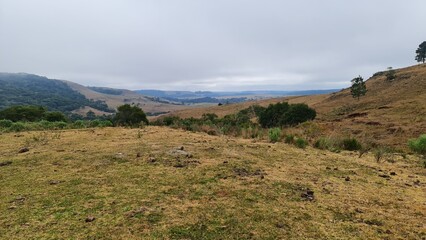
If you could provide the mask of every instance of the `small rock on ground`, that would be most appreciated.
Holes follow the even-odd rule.
[[[10,165],[12,164],[12,161],[3,161],[5,162],[0,162],[0,167]]]
[[[22,148],[17,152],[20,153],[24,153],[29,151],[29,148],[28,147],[24,147]]]

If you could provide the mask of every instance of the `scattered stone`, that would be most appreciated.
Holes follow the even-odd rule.
[[[169,152],[170,155],[175,156],[183,156],[188,158],[192,158],[193,156],[192,154],[188,152],[183,150],[177,149],[178,150],[173,150]]]
[[[281,223],[276,223],[275,227],[276,226],[278,228],[284,228],[285,226],[285,224]]]
[[[24,153],[29,151],[29,148],[28,147],[24,147],[22,148],[17,152],[20,153]]]
[[[326,170],[331,170],[331,168],[330,167],[326,167]]]
[[[345,181],[350,181],[350,177],[348,175],[345,179]]]
[[[135,216],[141,215],[148,211],[148,209],[144,207],[139,207],[141,208],[137,209],[131,211],[127,213],[126,214],[127,217],[130,218],[137,217]]]
[[[314,191],[313,191],[309,189],[306,190],[306,191],[301,194],[302,200],[309,201],[313,201],[315,199],[314,196]]]
[[[86,223],[93,222],[96,218],[93,216],[88,216],[85,220]]]
[[[390,175],[393,176],[398,175],[394,172],[390,172]]]
[[[136,155],[137,158],[140,158],[141,156],[140,152],[139,154],[138,152]]]
[[[178,164],[177,162],[174,166],[173,164],[173,167],[178,168],[183,168],[186,166],[180,162]]]
[[[155,163],[157,161],[155,157],[149,157],[147,161],[150,163]]]
[[[0,167],[10,165],[12,164],[12,161],[3,161],[5,162],[0,162]]]
[[[336,171],[339,169],[336,167],[333,169]]]
[[[183,151],[184,150],[184,146],[181,146],[176,149],[179,150]]]
[[[360,213],[364,213],[364,211],[358,208],[357,209],[356,207],[355,212]]]
[[[13,210],[17,208],[17,206],[13,205],[8,207],[9,210]]]
[[[223,161],[223,164],[227,164],[229,162],[227,161]]]
[[[415,182],[414,180],[414,185],[416,186],[420,186],[420,180],[416,180]]]
[[[386,174],[379,174],[379,178],[380,177],[384,178],[388,180],[392,178],[388,175]]]
[[[10,201],[10,203],[16,203],[23,204],[26,199],[24,196],[19,196],[14,199],[15,200]]]
[[[63,181],[57,180],[50,180],[49,183],[51,185],[56,185],[61,183]]]

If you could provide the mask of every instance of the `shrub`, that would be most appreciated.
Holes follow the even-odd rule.
[[[4,120],[0,120],[0,128],[8,128],[12,126],[13,122],[10,120],[2,119]]]
[[[44,119],[50,122],[66,122],[67,120],[64,114],[60,112],[46,112],[44,115]]]
[[[352,151],[356,151],[361,149],[362,147],[360,143],[354,138],[346,138],[342,140],[342,148],[345,150]]]
[[[420,136],[416,139],[413,139],[409,140],[408,144],[411,150],[419,154],[426,156],[426,134],[424,134]]]
[[[64,129],[68,127],[68,124],[66,122],[60,121],[56,121],[58,122],[53,122],[52,125],[54,129]]]
[[[14,123],[10,126],[8,130],[10,131],[17,132],[24,131],[28,129],[26,125],[27,124],[25,124],[21,122],[16,122]]]
[[[113,126],[112,122],[108,120],[102,120],[100,121],[98,126],[101,127],[109,127]]]
[[[377,163],[379,163],[382,158],[387,154],[389,153],[389,149],[388,148],[379,146],[374,149],[373,150],[373,154]]]
[[[315,148],[323,150],[329,149],[331,148],[331,144],[328,138],[320,137],[322,138],[317,139],[314,144],[314,148]]]
[[[73,128],[77,128],[78,129],[82,128],[86,128],[86,124],[85,121],[81,120],[78,120],[73,123]]]
[[[301,138],[297,138],[294,143],[294,144],[296,147],[304,149],[308,144],[309,143],[305,140]]]
[[[294,143],[294,139],[295,139],[294,135],[290,134],[286,134],[288,135],[285,135],[284,142],[288,144],[292,144]]]
[[[269,140],[274,143],[274,142],[278,142],[280,140],[281,134],[281,129],[279,128],[273,128],[269,130],[268,135],[269,136]]]

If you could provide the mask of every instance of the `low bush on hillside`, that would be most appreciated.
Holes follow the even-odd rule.
[[[291,105],[286,102],[281,102],[283,103],[271,104],[265,109],[259,113],[259,122],[262,127],[266,128],[288,126],[294,126],[300,123],[306,122],[306,121],[315,119],[316,115],[316,111],[314,109],[310,108],[305,104],[291,104]]]
[[[281,137],[281,129],[279,128],[272,128],[271,130],[270,128],[268,134],[270,142],[274,143],[279,141]]]
[[[344,138],[341,143],[343,151],[344,150],[353,151],[357,151],[361,149],[362,147],[360,143],[354,138]]]
[[[293,144],[295,140],[295,136],[291,134],[286,134],[284,138],[284,142],[288,144]]]
[[[304,149],[305,148],[308,146],[308,141],[302,138],[296,138],[295,142],[294,143],[294,144],[296,147]]]
[[[412,151],[422,155],[426,156],[426,134],[424,134],[415,139],[410,139],[408,143],[409,147]]]
[[[49,130],[72,129],[77,129],[99,127],[108,127],[112,126],[112,122],[107,120],[95,120],[91,121],[85,120],[78,120],[73,123],[60,121],[55,122],[51,122],[43,120],[36,122],[13,122],[6,120],[0,120],[0,132],[13,132],[32,131]]]

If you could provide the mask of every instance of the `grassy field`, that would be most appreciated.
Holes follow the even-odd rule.
[[[359,159],[356,153],[349,152],[335,153],[308,148],[304,150],[282,143],[272,144],[262,140],[248,140],[208,135],[158,127],[148,127],[143,129],[112,128],[39,132],[9,133],[0,135],[0,239],[424,239],[426,235],[426,172],[416,156],[394,155],[378,164],[370,153]],[[28,147],[28,152],[18,153],[22,147]]]

